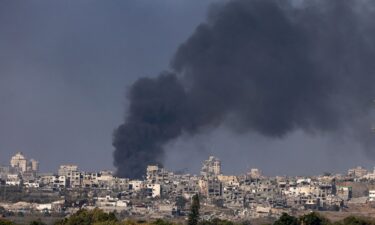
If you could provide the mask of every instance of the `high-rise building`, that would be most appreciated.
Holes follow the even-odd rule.
[[[39,170],[39,163],[37,160],[31,159],[29,162],[27,159],[23,154],[22,152],[18,152],[11,158],[10,163],[11,169],[16,170],[14,171],[20,172],[24,175],[26,176],[28,174],[34,174],[38,172]]]
[[[18,152],[11,158],[10,163],[11,167],[19,169],[20,172],[25,172],[27,171],[27,167],[28,165],[26,157],[24,156],[22,152]]]
[[[202,166],[201,173],[202,176],[216,176],[221,174],[221,161],[217,158],[213,156],[210,156],[209,159],[204,161]]]
[[[31,171],[36,172],[40,171],[39,170],[39,162],[36,160],[35,159],[31,159],[30,162]]]

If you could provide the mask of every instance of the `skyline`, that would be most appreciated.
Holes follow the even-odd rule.
[[[20,151],[39,160],[43,171],[52,169],[57,165],[67,163],[77,163],[84,169],[92,167],[114,169],[113,162],[112,132],[122,121],[128,105],[125,95],[134,81],[141,77],[153,77],[167,68],[178,46],[189,38],[199,24],[205,21],[207,11],[211,3],[223,2],[215,0],[200,2],[165,0],[157,3],[144,0],[115,2],[105,3],[98,1],[67,2],[51,3],[47,1],[12,1],[0,3],[0,57],[0,163],[4,165],[14,152]],[[224,125],[214,129],[209,129],[193,137],[186,134],[167,144],[165,167],[175,170],[183,170],[198,171],[201,161],[211,154],[217,155],[223,162],[223,170],[228,172],[245,171],[247,166],[262,168],[267,175],[279,172],[298,172],[310,174],[333,170],[339,171],[352,166],[361,165],[371,169],[375,162],[374,153],[362,151],[358,143],[339,132],[332,135],[321,133],[308,134],[296,129],[283,139],[271,139],[255,133],[237,134],[228,130]],[[195,160],[187,161],[185,157],[191,157]],[[176,152],[175,148],[185,150]],[[368,124],[369,130],[372,124]]]
[[[375,173],[375,165],[372,167],[365,167],[359,164],[354,166],[350,166],[340,171],[324,171],[320,173],[314,174],[303,174],[296,172],[290,173],[278,173],[270,174],[264,173],[263,169],[267,167],[256,167],[248,165],[244,171],[231,172],[225,171],[226,166],[221,159],[213,155],[208,155],[207,157],[202,159],[199,163],[198,170],[194,171],[184,170],[174,170],[171,168],[165,167],[161,167],[168,171],[178,174],[189,174],[195,176],[200,176],[202,173],[204,165],[207,161],[212,160],[218,160],[220,169],[219,170],[219,174],[227,176],[239,176],[247,174],[251,171],[256,170],[260,172],[263,176],[268,177],[284,176],[289,177],[304,177],[321,176],[327,173],[335,176],[336,175],[344,176],[353,168],[358,168],[365,169],[369,173]],[[36,159],[21,152],[14,152],[12,156],[8,160],[6,163],[0,163],[0,167],[7,167],[12,168],[16,167],[21,169],[26,170],[26,165],[29,165],[31,170],[31,162],[36,163],[35,172],[40,175],[45,174],[55,174],[63,167],[70,166],[77,167],[78,171],[90,173],[101,172],[110,172],[114,173],[113,169],[103,168],[82,168],[79,164],[75,163],[64,163],[56,165],[52,170],[44,171],[40,169],[40,162]],[[25,161],[25,166],[23,167],[19,165],[14,165],[13,159],[18,160],[20,155]],[[160,167],[160,165],[151,164],[144,168],[144,175],[148,166],[155,166]]]

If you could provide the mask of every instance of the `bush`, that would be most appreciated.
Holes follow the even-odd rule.
[[[211,220],[200,221],[199,224],[200,225],[237,225],[234,222],[226,220],[222,220],[217,218],[215,218]]]
[[[365,219],[352,216],[348,216],[350,217],[345,218],[342,222],[343,225],[371,225],[375,223]]]
[[[16,224],[11,221],[4,219],[0,219],[0,225],[14,225]]]
[[[45,225],[47,224],[43,222],[39,219],[37,220],[32,221],[28,224],[31,225]]]
[[[301,225],[326,225],[330,224],[329,220],[319,215],[318,213],[313,212],[311,213],[301,216],[299,220]]]
[[[154,225],[173,225],[173,223],[162,219],[158,219],[150,224]]]
[[[296,217],[288,215],[287,213],[283,213],[281,217],[272,224],[275,225],[298,225],[299,223],[298,224],[298,219]]]
[[[64,219],[59,221],[54,224],[56,225],[80,225],[107,224],[116,224],[118,221],[114,213],[106,213],[102,210],[101,210],[97,208],[96,209],[89,211],[84,209],[79,211],[71,216],[67,219]]]

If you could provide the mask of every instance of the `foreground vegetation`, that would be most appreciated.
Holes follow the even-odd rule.
[[[114,213],[106,213],[99,209],[89,210],[83,209],[69,217],[55,222],[55,225],[180,225],[175,223],[161,219],[153,221],[139,221],[129,220],[119,221],[116,217]],[[350,216],[340,221],[333,222],[317,213],[313,212],[299,217],[292,216],[285,213],[277,220],[273,223],[264,225],[375,225],[375,219],[362,218]],[[252,221],[238,223],[226,220],[214,219],[207,221],[197,220],[194,218],[193,220],[189,220],[187,224],[204,225],[250,225]],[[6,219],[0,219],[0,225],[17,225],[17,224]],[[40,220],[29,222],[29,225],[45,225],[45,223]]]
[[[97,208],[93,210],[82,209],[69,217],[56,221],[53,225],[139,225],[137,224],[146,225],[181,225],[170,221],[159,219],[155,221],[142,221],[126,220],[120,221],[114,213],[106,213],[102,210]],[[263,225],[375,225],[375,220],[373,219],[362,218],[351,216],[336,222],[332,222],[328,219],[315,212],[313,212],[308,214],[297,217],[292,216],[285,213],[281,215],[281,217],[272,223]],[[251,225],[251,221],[239,222],[241,223],[225,220],[215,218],[211,220],[200,220],[200,205],[199,196],[195,195],[192,199],[192,203],[190,208],[190,212],[188,216],[187,225]],[[15,223],[5,219],[0,219],[0,225],[18,225]],[[40,220],[30,221],[29,225],[47,225],[42,221]]]

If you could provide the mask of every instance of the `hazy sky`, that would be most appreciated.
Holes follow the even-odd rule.
[[[169,0],[151,1],[147,0],[89,1],[20,1],[10,0],[0,2],[0,164],[7,164],[11,155],[18,151],[24,152],[27,157],[39,160],[43,171],[56,171],[59,164],[68,163],[76,163],[84,170],[112,169],[112,131],[121,123],[126,107],[125,92],[134,80],[142,76],[154,76],[167,67],[178,45],[187,39],[197,25],[204,20],[208,5],[215,0]],[[364,155],[356,143],[337,137],[312,136],[297,132],[282,140],[272,140],[252,134],[238,136],[223,128],[195,137],[183,137],[168,145],[167,167],[177,170],[197,171],[202,160],[212,153],[222,159],[224,173],[240,173],[252,167],[259,167],[268,174],[312,174],[330,170],[339,171],[361,164],[370,168],[375,164],[375,160]],[[187,151],[172,151],[180,147]]]

